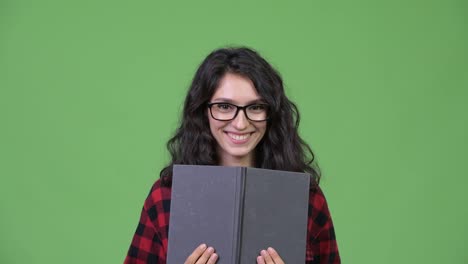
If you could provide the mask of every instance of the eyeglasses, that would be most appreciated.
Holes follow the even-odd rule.
[[[261,104],[257,103],[244,106],[238,106],[230,103],[226,103],[207,103],[209,110],[210,108],[210,113],[213,119],[221,121],[229,121],[235,119],[240,110],[242,110],[247,118],[252,121],[264,121],[269,118],[268,111],[268,104]]]

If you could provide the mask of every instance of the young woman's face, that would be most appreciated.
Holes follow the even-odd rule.
[[[220,121],[213,118],[208,108],[208,114],[210,129],[213,136],[218,144],[217,149],[221,164],[227,166],[253,166],[254,153],[254,149],[264,136],[267,124],[267,121],[252,121],[246,118],[244,110],[239,110],[236,117],[232,120],[228,121]],[[228,103],[239,106],[244,106],[256,103],[263,103],[262,99],[258,94],[251,80],[240,75],[228,73],[220,80],[219,85],[209,103]],[[220,105],[224,109],[228,105]]]

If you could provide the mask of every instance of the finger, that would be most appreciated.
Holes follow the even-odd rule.
[[[274,264],[273,260],[269,254],[266,250],[262,250],[261,253],[261,255],[264,259],[266,264]]]
[[[205,245],[207,244],[201,244],[195,249],[187,259],[185,262],[185,264],[192,264],[196,262],[199,258],[205,251],[207,246]]]
[[[215,264],[218,258],[218,255],[215,253],[213,253],[210,257],[207,263],[208,264]]]
[[[210,247],[208,247],[203,253],[199,259],[197,260],[196,264],[206,264],[208,260],[214,252],[214,248]]]
[[[279,255],[276,250],[271,247],[270,246],[267,250],[267,251],[273,260],[275,264],[284,264],[284,262]]]
[[[262,256],[258,256],[257,259],[257,264],[265,264],[264,258]]]

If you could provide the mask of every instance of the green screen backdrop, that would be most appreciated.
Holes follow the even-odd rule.
[[[136,227],[143,202],[160,170],[168,160],[165,144],[177,125],[184,96],[198,64],[213,49],[228,45],[246,45],[256,49],[274,65],[283,76],[288,96],[297,103],[302,115],[300,133],[312,146],[323,172],[322,185],[332,213],[343,263],[468,263],[467,137],[468,133],[468,6],[465,0],[416,1],[233,1],[115,1],[105,0],[61,1],[1,0],[0,8],[0,264],[25,263],[122,263]]]

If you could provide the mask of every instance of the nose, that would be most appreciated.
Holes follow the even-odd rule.
[[[232,126],[238,130],[243,130],[247,128],[249,124],[249,121],[246,116],[244,111],[246,110],[242,109],[240,109],[236,117],[231,122]]]

